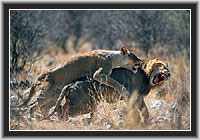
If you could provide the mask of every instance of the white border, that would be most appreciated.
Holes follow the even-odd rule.
[[[190,130],[81,130],[83,129],[77,130],[61,130],[63,129],[59,130],[10,130],[10,112],[9,115],[9,131],[191,131],[191,9],[9,9],[9,60],[10,58],[10,11],[13,10],[45,10],[43,11],[48,10],[56,10],[54,11],[61,10],[67,10],[65,11],[72,10],[102,10],[100,11],[107,10],[114,10],[112,11],[119,10],[123,11],[134,10],[181,10],[179,11],[185,10],[189,10],[190,12]],[[9,83],[10,81],[10,60],[9,62]],[[9,113],[10,111],[10,97],[9,99]],[[9,92],[10,90],[10,83],[9,85]],[[9,93],[9,98],[10,96],[10,91]],[[197,127],[198,129],[198,126]]]

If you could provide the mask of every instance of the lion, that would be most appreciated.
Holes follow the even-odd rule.
[[[54,114],[57,108],[61,116],[67,120],[69,116],[73,117],[84,114],[91,113],[95,111],[97,105],[96,103],[102,98],[109,103],[113,103],[119,100],[124,100],[125,98],[121,96],[120,92],[109,86],[103,85],[91,77],[86,77],[82,79],[64,87],[58,100],[56,105],[53,110],[50,114],[49,117]],[[143,116],[145,122],[149,117],[149,113],[146,105],[144,101],[144,96],[148,95],[148,94],[152,89],[160,87],[166,81],[170,78],[170,72],[168,68],[168,61],[163,61],[156,59],[151,60],[145,60],[141,68],[138,69],[137,73],[133,73],[132,71],[122,68],[114,68],[110,76],[121,84],[124,85],[127,90],[131,93],[128,97],[129,100],[132,97],[133,101],[132,102],[132,107],[136,108],[136,110],[140,110]],[[63,106],[59,105],[65,96],[65,102]]]
[[[37,105],[44,116],[46,116],[49,109],[55,105],[56,101],[65,85],[72,83],[77,80],[88,75],[92,77],[95,80],[105,85],[113,88],[118,91],[124,96],[126,96],[130,94],[125,87],[115,80],[109,76],[114,68],[122,67],[128,69],[133,72],[137,72],[138,67],[140,66],[141,60],[133,53],[124,47],[120,47],[120,51],[98,50],[93,51],[88,53],[75,56],[69,59],[66,59],[55,64],[50,67],[44,72],[39,75],[30,90],[30,93],[28,97],[20,107],[27,104],[31,100],[33,96],[37,93],[36,95]]]

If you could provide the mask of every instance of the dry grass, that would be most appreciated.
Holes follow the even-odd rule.
[[[56,116],[51,120],[42,120],[39,112],[36,112],[38,117],[34,119],[29,119],[27,113],[18,111],[17,108],[15,108],[24,97],[22,96],[25,91],[21,89],[13,91],[12,89],[10,92],[10,104],[11,108],[10,119],[10,129],[13,130],[70,130],[127,130],[176,130],[180,129],[183,130],[190,130],[190,62],[185,57],[185,55],[181,55],[177,53],[177,55],[173,55],[167,47],[163,48],[158,46],[150,51],[148,57],[152,58],[156,56],[163,60],[167,60],[169,63],[169,68],[171,72],[171,79],[158,89],[155,89],[150,92],[148,96],[145,97],[145,102],[148,108],[150,115],[150,121],[148,124],[142,122],[138,124],[135,123],[136,118],[134,116],[133,110],[127,110],[127,105],[123,100],[113,104],[109,104],[104,101],[100,101],[97,108],[97,112],[95,112],[92,121],[88,114],[71,118],[67,121],[58,120]],[[44,70],[50,65],[61,59],[72,56],[78,53],[84,53],[91,50],[90,45],[83,45],[79,52],[75,52],[71,47],[67,55],[62,53],[62,50],[54,46],[49,47],[48,50],[43,50],[41,53],[41,58],[34,63],[32,72],[31,73],[29,79],[33,82],[37,75]],[[16,77],[16,81],[22,80],[26,77],[29,67],[27,67],[24,72],[20,74]],[[135,49],[136,53],[144,56],[143,52],[139,49]],[[70,42],[68,42],[68,46],[70,47]]]

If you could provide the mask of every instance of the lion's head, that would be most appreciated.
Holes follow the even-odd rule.
[[[155,59],[148,61],[148,62],[145,67],[145,72],[148,76],[150,80],[149,81],[149,82],[151,86],[155,86],[162,85],[165,81],[169,79],[171,75],[169,70],[168,67],[168,63],[167,61],[163,61],[156,59]]]

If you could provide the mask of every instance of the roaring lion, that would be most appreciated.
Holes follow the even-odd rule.
[[[121,47],[119,51],[99,50],[95,50],[91,52],[84,54],[78,55],[69,59],[66,59],[58,63],[53,65],[44,72],[40,74],[31,88],[30,93],[28,97],[20,107],[27,104],[32,98],[36,94],[37,105],[40,109],[44,116],[46,116],[50,108],[56,104],[56,101],[62,90],[64,86],[74,82],[81,78],[89,75],[95,80],[102,84],[107,85],[105,86],[111,87],[118,91],[121,95],[126,96],[130,94],[124,86],[110,76],[112,69],[116,68],[121,67],[128,69],[133,72],[137,72],[138,67],[140,66],[141,60],[133,53],[128,51],[125,47]]]
[[[97,105],[96,102],[103,98],[105,100],[109,103],[114,102],[120,99],[125,99],[121,96],[120,92],[112,88],[99,83],[91,77],[86,77],[72,84],[68,85],[63,89],[59,98],[58,99],[57,104],[54,108],[54,112],[50,112],[50,117],[55,111],[57,109],[61,116],[66,118],[67,120],[70,115],[72,117],[83,114],[94,112]],[[132,103],[132,107],[135,107],[141,111],[145,121],[149,118],[149,113],[143,98],[145,96],[149,93],[151,89],[161,86],[165,81],[169,79],[170,75],[170,71],[169,70],[167,61],[163,61],[156,59],[144,61],[142,67],[138,69],[137,73],[133,73],[133,72],[123,68],[114,68],[110,76],[121,84],[124,85],[127,90],[131,93],[127,98],[134,97],[134,102]],[[62,100],[65,95],[65,101],[64,105],[60,105]]]

